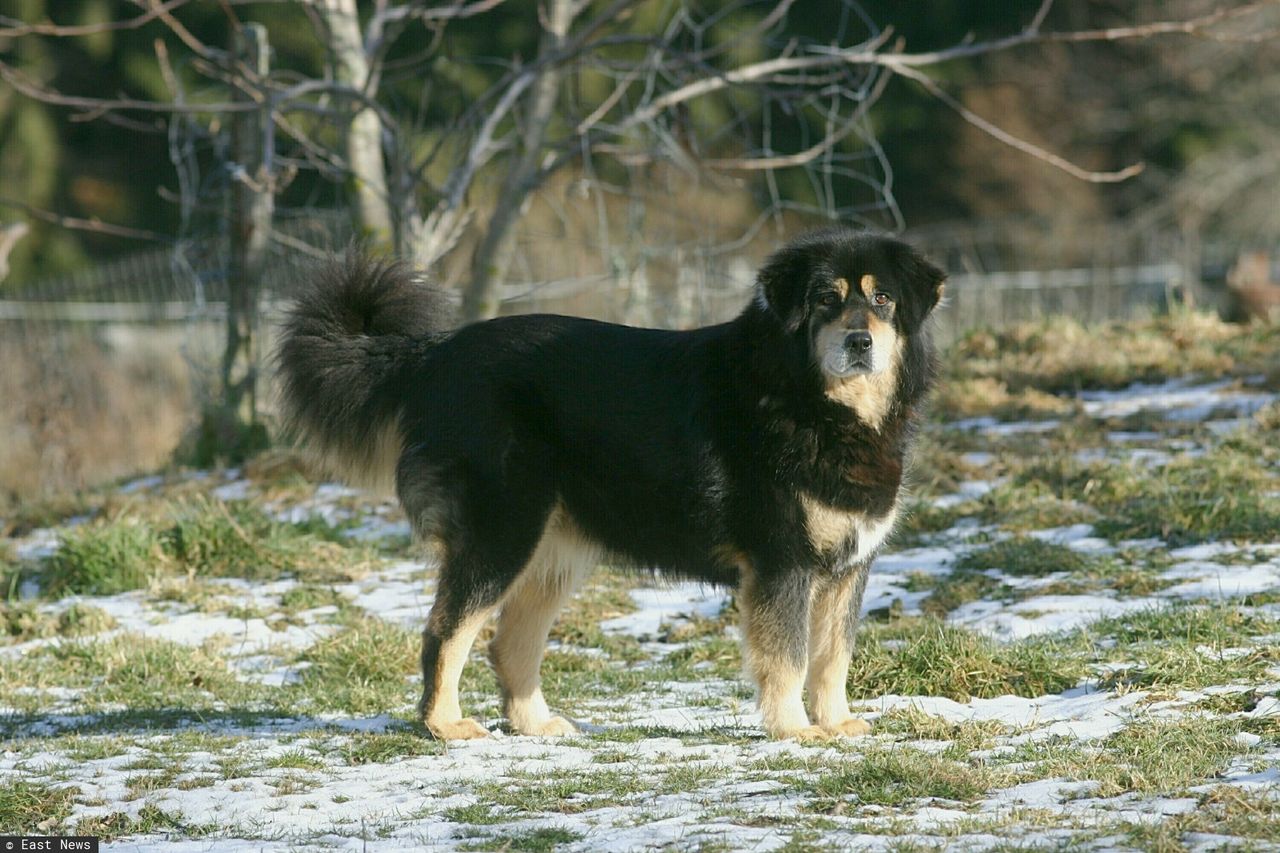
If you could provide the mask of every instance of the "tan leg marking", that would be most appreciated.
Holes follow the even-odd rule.
[[[784,651],[785,644],[795,639],[785,637],[786,626],[780,625],[773,614],[753,606],[756,593],[756,579],[749,563],[742,565],[739,595],[740,627],[743,638],[744,662],[747,673],[757,686],[759,708],[766,732],[772,737],[781,739],[792,738],[803,740],[821,739],[828,736],[820,728],[811,725],[804,707],[802,693],[805,669],[790,662]],[[802,637],[807,628],[801,625]]]
[[[807,686],[810,712],[816,725],[833,735],[858,736],[870,731],[869,724],[853,716],[848,705],[846,684],[853,649],[845,630],[860,570],[855,569],[838,578],[825,582],[815,590],[810,617]]]
[[[585,537],[562,510],[556,510],[549,520],[542,539],[528,565],[506,596],[495,637],[489,646],[490,657],[502,689],[504,712],[515,731],[525,735],[567,735],[576,732],[576,727],[563,717],[551,715],[540,688],[540,669],[550,628],[564,604],[601,559],[601,548]]]
[[[468,616],[441,646],[435,672],[435,690],[431,707],[426,709],[424,724],[432,734],[442,740],[486,738],[490,733],[474,719],[462,717],[458,693],[459,679],[477,635],[490,615],[495,611],[497,607],[489,607]]]

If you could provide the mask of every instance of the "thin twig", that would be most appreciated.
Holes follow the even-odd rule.
[[[917,69],[904,67],[895,69],[896,73],[920,83],[929,93],[956,112],[966,121],[1003,143],[1043,161],[1083,181],[1094,183],[1113,183],[1123,181],[1140,173],[1145,167],[1144,163],[1138,162],[1117,171],[1104,172],[1087,170],[1022,138],[1013,135],[973,112],[946,92],[930,77]]]
[[[21,210],[31,217],[68,229],[94,232],[118,237],[164,243],[173,242],[171,237],[157,232],[106,223],[94,218],[88,219],[66,216],[34,206],[22,201],[0,196],[0,206]]]
[[[38,23],[26,23],[0,15],[0,37],[19,37],[27,35],[37,35],[51,37],[74,37],[97,34],[110,31],[135,30],[172,10],[187,4],[191,0],[170,0],[166,3],[154,5],[143,14],[125,21],[114,21],[80,25],[59,25],[50,21]]]

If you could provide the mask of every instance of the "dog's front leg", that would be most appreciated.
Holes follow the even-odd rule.
[[[870,725],[852,714],[849,708],[846,685],[861,604],[869,569],[868,562],[836,577],[825,577],[815,583],[812,598],[807,685],[809,704],[813,721],[830,734],[851,737],[870,732]]]
[[[804,707],[802,694],[806,672],[810,601],[810,582],[807,574],[799,571],[764,575],[751,567],[743,567],[739,595],[745,669],[758,688],[758,702],[766,732],[774,738],[823,739],[831,736],[821,728],[811,725]]]

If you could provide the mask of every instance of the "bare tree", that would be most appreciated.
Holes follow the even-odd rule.
[[[550,206],[576,190],[607,229],[618,217],[606,196],[633,198],[660,173],[671,188],[701,183],[750,195],[755,215],[728,228],[708,216],[697,230],[717,233],[701,242],[706,252],[743,245],[760,227],[794,212],[901,226],[893,201],[892,172],[865,118],[893,75],[909,79],[955,110],[978,131],[1085,182],[1119,182],[1141,170],[1138,162],[1113,171],[1086,168],[1009,129],[950,94],[931,71],[942,64],[1018,49],[1169,37],[1211,38],[1238,30],[1274,3],[1218,4],[1188,17],[1097,29],[1046,30],[1052,0],[1044,0],[1030,20],[1007,36],[915,54],[869,18],[855,0],[836,0],[824,7],[822,32],[806,36],[793,0],[729,0],[703,12],[677,2],[548,0],[538,9],[536,50],[530,57],[458,56],[450,37],[458,25],[512,12],[501,0],[377,1],[362,18],[354,0],[295,0],[310,16],[327,58],[325,74],[311,80],[285,68],[258,75],[226,52],[199,42],[178,20],[186,0],[140,0],[138,17],[104,26],[122,28],[162,21],[189,51],[186,64],[225,96],[157,102],[76,95],[48,90],[1,61],[0,76],[20,94],[98,117],[146,112],[203,121],[260,104],[271,110],[281,171],[310,169],[347,185],[360,232],[425,266],[439,267],[468,246],[463,304],[469,319],[498,312],[497,286],[509,278],[520,253],[515,234],[539,190]],[[53,38],[83,34],[86,27],[0,22],[0,35]],[[485,90],[463,105],[447,95],[459,70],[486,79]],[[406,85],[419,95],[411,105],[402,99]],[[318,127],[342,127],[336,136]]]

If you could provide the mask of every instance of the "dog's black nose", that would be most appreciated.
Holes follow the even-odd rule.
[[[873,344],[872,338],[869,332],[865,331],[856,331],[849,334],[844,342],[847,348],[856,352],[864,352],[870,350]]]

